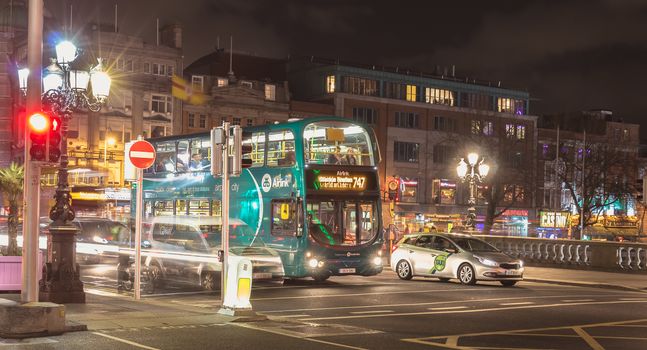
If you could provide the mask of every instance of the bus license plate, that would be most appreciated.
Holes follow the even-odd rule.
[[[340,268],[339,271],[340,274],[344,274],[355,273],[356,271],[356,269],[354,268]]]
[[[253,273],[253,279],[271,279],[272,277],[272,273]]]

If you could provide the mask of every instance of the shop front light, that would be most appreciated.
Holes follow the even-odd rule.
[[[382,264],[382,258],[379,256],[377,256],[373,258],[373,264],[377,266],[381,266]]]

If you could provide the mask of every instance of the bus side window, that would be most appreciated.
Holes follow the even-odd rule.
[[[271,234],[277,236],[296,236],[296,222],[297,224],[295,201],[290,199],[282,199],[280,200],[272,200],[271,209],[272,207],[271,226]]]
[[[293,166],[296,160],[295,153],[295,145],[293,133],[289,130],[281,130],[279,131],[273,131],[268,134],[267,153],[267,165],[271,167],[280,166],[278,167]]]

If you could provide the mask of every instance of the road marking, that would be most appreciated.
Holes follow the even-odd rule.
[[[521,350],[532,350],[524,348],[504,348],[498,347],[494,348],[486,347],[478,347],[472,348],[464,346],[458,346],[458,341],[461,337],[470,338],[488,336],[518,336],[516,335],[566,337],[570,338],[575,337],[581,338],[587,342],[591,348],[605,350],[594,338],[607,339],[638,340],[647,340],[647,338],[633,337],[597,336],[592,336],[585,332],[583,328],[612,327],[625,326],[629,323],[639,323],[646,322],[647,319],[636,319],[638,320],[618,321],[592,324],[565,326],[528,329],[523,329],[488,332],[482,332],[454,335],[449,336],[445,335],[419,338],[407,338],[399,339],[402,341],[438,347],[461,350],[472,349],[498,349]],[[566,334],[544,334],[535,332],[555,331],[556,330],[572,330],[578,335]],[[446,340],[444,344],[437,340]]]
[[[604,350],[604,348],[592,337],[585,331],[580,327],[574,327],[572,328],[592,349],[597,350]]]
[[[296,314],[294,315],[282,315],[279,317],[291,318],[293,318],[308,317],[312,315],[304,314]]]
[[[47,344],[58,343],[58,341],[49,338],[19,339],[4,339],[0,338],[0,347],[7,347],[24,346],[42,344]]]
[[[530,305],[535,303],[533,302],[512,302],[510,303],[503,303],[499,304],[502,306],[506,306],[523,305]]]
[[[595,300],[593,299],[564,299],[559,301],[564,302],[570,303],[573,302],[590,302]]]
[[[464,306],[456,306],[454,307],[446,307],[432,308],[428,308],[428,310],[436,311],[437,310],[450,310],[465,309],[468,307]]]
[[[446,293],[452,290],[442,289],[437,289],[433,290],[419,290],[397,291],[388,292],[386,291],[378,292],[346,294],[332,294],[326,295],[326,294],[299,296],[274,297],[266,298],[252,298],[251,301],[277,300],[300,299],[323,298],[331,298],[348,297],[357,296],[380,295],[403,294],[423,293],[440,292]],[[500,290],[500,288],[484,288],[482,289],[469,289],[464,291],[480,292],[487,290]]]
[[[349,319],[362,318],[385,317],[391,317],[410,316],[423,315],[459,313],[476,313],[496,311],[502,311],[522,309],[547,308],[569,306],[592,305],[626,304],[629,303],[647,303],[647,299],[646,301],[619,301],[597,302],[587,302],[566,304],[560,303],[555,304],[533,305],[525,305],[513,306],[502,308],[490,308],[480,309],[458,310],[435,311],[419,312],[399,313],[376,315],[364,315],[342,316],[323,317],[307,318],[301,320],[303,321],[313,321],[330,320]]]
[[[256,327],[250,324],[238,323],[229,323],[232,325],[245,328],[271,333],[284,336],[290,337],[307,341],[315,342],[330,345],[349,349],[362,350],[368,350],[368,349],[337,343],[332,342],[319,339],[312,338],[300,336],[297,335],[279,331],[274,329],[267,329]]]
[[[647,298],[621,298],[618,300],[625,301],[647,301]]]
[[[515,298],[508,297],[493,298],[447,301],[434,302],[412,303],[386,304],[351,306],[340,306],[320,308],[306,308],[296,309],[274,310],[262,311],[268,314],[272,313],[295,312],[320,311],[350,309],[379,308],[405,307],[408,306],[422,306],[444,304],[468,303],[473,303],[493,301],[509,300],[514,299],[518,300],[529,299],[550,299],[564,297],[561,295],[554,295],[550,296],[513,297]],[[597,296],[614,297],[623,295],[625,294],[617,294],[607,295],[593,294],[591,295],[581,295],[582,297]],[[581,300],[572,300],[575,301],[595,301],[592,299],[583,299]]]
[[[392,313],[395,311],[391,310],[372,310],[370,311],[363,311],[349,312],[352,314],[365,314],[382,313]]]
[[[93,334],[94,334],[111,339],[127,344],[137,347],[150,350],[162,350],[160,349],[151,347],[138,343],[127,340],[113,336],[97,332],[93,332]]]

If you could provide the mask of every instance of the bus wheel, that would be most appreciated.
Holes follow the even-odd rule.
[[[206,290],[211,291],[212,291],[216,290],[219,285],[219,280],[214,272],[203,272],[201,282],[202,287]]]
[[[330,276],[330,274],[328,273],[323,272],[312,276],[313,280],[317,282],[322,282],[327,280]]]

